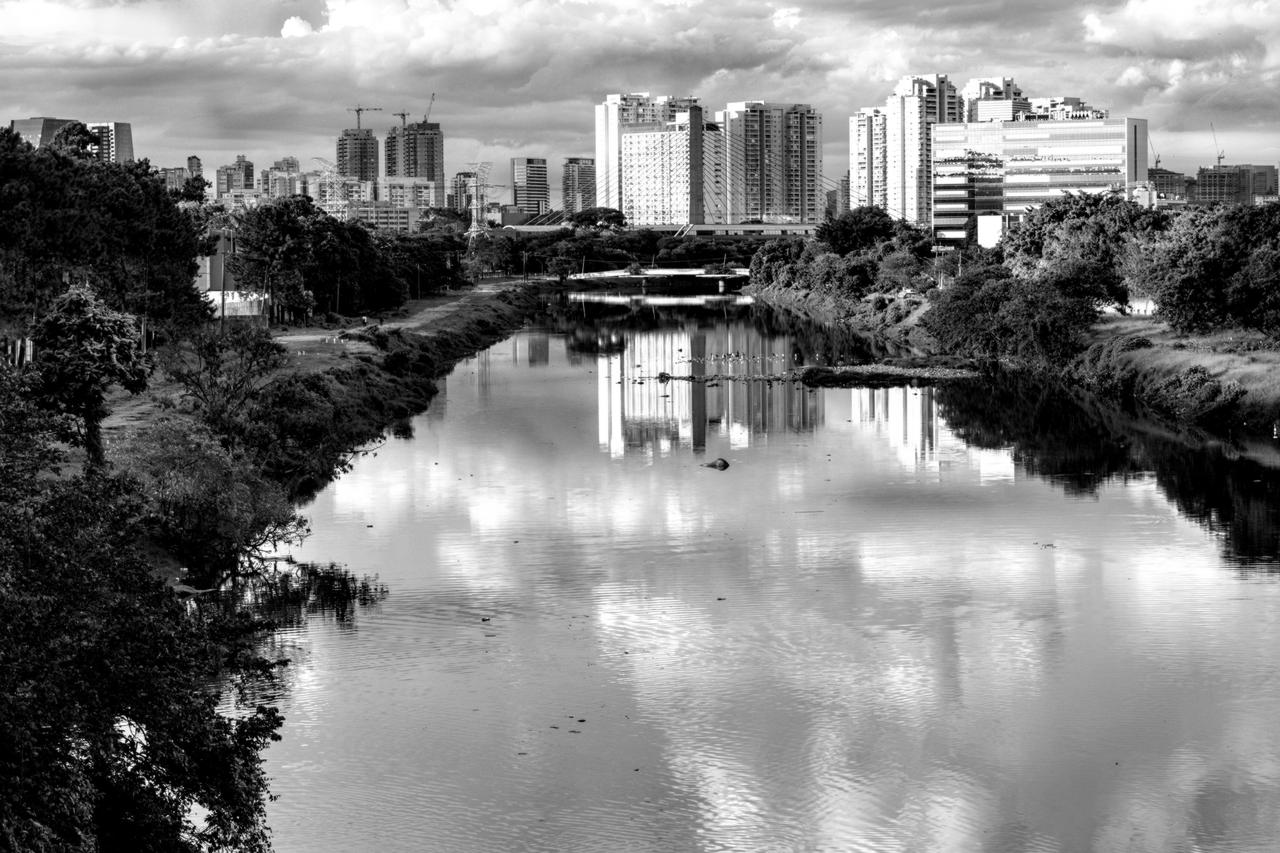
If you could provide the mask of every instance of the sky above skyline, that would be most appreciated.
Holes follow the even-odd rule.
[[[824,115],[825,177],[836,182],[847,168],[849,114],[880,103],[903,74],[949,74],[958,87],[973,76],[1012,76],[1028,96],[1073,95],[1122,115],[1149,119],[1152,144],[1165,167],[1193,173],[1225,151],[1224,163],[1280,162],[1280,0],[1110,0],[1070,7],[1053,0],[962,0],[925,6],[880,0],[792,0],[778,3],[690,0],[594,0],[242,0],[0,0],[0,120],[45,116],[132,123],[135,151],[156,166],[183,165],[189,153],[201,156],[207,174],[245,153],[259,170],[290,154],[313,168],[312,157],[334,158],[336,136],[355,124],[354,105],[378,106],[361,121],[381,137],[402,111],[419,121],[428,108],[444,130],[447,176],[477,161],[492,161],[491,182],[509,185],[511,156],[547,157],[556,204],[563,158],[594,155],[594,105],[613,92],[696,95],[709,111],[741,99],[810,103]]]

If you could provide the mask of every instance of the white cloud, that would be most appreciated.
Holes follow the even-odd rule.
[[[282,26],[280,34],[282,38],[290,38],[303,37],[312,34],[314,31],[312,24],[304,19],[297,16],[294,16],[287,19]]]

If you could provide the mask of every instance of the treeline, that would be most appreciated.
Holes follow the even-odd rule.
[[[570,274],[654,266],[727,268],[747,267],[761,243],[761,237],[750,235],[691,235],[679,237],[645,228],[627,229],[621,212],[608,208],[592,208],[571,215],[565,227],[551,232],[532,234],[494,228],[475,239],[468,269],[475,276],[487,274],[555,276],[563,281]]]
[[[931,306],[921,321],[944,351],[957,355],[1060,368],[1088,346],[1090,329],[1106,307],[1128,310],[1131,297],[1153,299],[1159,316],[1180,332],[1198,332],[1227,328],[1253,329],[1274,337],[1280,333],[1280,206],[1195,208],[1174,214],[1145,208],[1115,194],[1069,195],[1047,203],[1013,226],[995,249],[970,248],[933,257],[931,243],[923,234],[874,207],[854,209],[824,223],[812,241],[777,241],[764,246],[751,262],[752,284],[858,301],[872,294],[925,293]]]
[[[270,294],[274,321],[303,323],[316,316],[347,316],[382,313],[400,307],[407,300],[459,284],[465,274],[466,240],[451,219],[444,226],[409,235],[372,229],[357,221],[341,221],[318,208],[308,196],[295,196],[266,203],[223,219],[234,236],[234,250],[228,261],[242,289]]]

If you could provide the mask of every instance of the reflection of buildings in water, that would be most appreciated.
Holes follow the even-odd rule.
[[[523,336],[527,342],[527,361],[530,366],[544,366],[549,364],[550,346],[550,336],[544,332],[534,332]]]
[[[763,339],[754,329],[742,323],[705,329],[692,326],[668,331],[628,333],[624,353],[598,357],[599,442],[614,457],[623,455],[627,448],[666,453],[676,446],[706,448],[709,428],[735,449],[750,446],[753,439],[781,430],[808,431],[823,423],[822,397],[795,383],[764,379],[789,372],[794,365],[790,338]],[[679,377],[694,377],[662,383],[656,378],[663,372]],[[704,382],[703,377],[723,377]]]
[[[941,471],[955,468],[976,470],[981,481],[1008,481],[1014,479],[1014,464],[1011,452],[1007,450],[988,450],[971,447],[953,433],[939,417],[935,388],[896,387],[882,389],[860,388],[851,389],[852,422],[883,437],[892,444],[903,466],[917,470]]]

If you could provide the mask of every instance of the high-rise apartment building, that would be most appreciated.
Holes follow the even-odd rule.
[[[302,193],[301,165],[297,157],[286,157],[275,162],[270,169],[263,170],[260,175],[259,187],[264,195],[271,198],[285,198]]]
[[[336,164],[338,173],[343,176],[356,178],[361,181],[376,181],[379,176],[379,157],[377,141],[371,129],[363,128],[349,129],[344,130],[336,142]]]
[[[219,198],[237,191],[250,190],[254,189],[254,165],[252,161],[248,161],[244,155],[238,155],[234,164],[222,166],[216,170],[215,197]]]
[[[724,216],[728,223],[751,221],[779,223],[818,222],[822,220],[825,206],[825,194],[822,184],[822,116],[807,104],[779,104],[759,101],[729,103],[725,110],[716,112],[716,122],[724,135],[727,164],[727,187]]]
[[[666,122],[629,123],[621,128],[619,193],[623,206],[621,210],[630,225],[648,225],[726,223],[726,170],[724,137],[718,125],[704,121],[702,109],[695,105]]]
[[[596,177],[595,162],[593,158],[572,157],[565,159],[562,176],[562,209],[566,215],[596,207]]]
[[[603,102],[595,107],[595,139],[596,205],[621,210],[625,208],[622,186],[622,139],[625,128],[632,125],[664,125],[675,120],[677,115],[697,106],[697,99],[692,97],[652,96],[648,93],[609,94]]]
[[[963,121],[965,113],[964,101],[946,75],[915,75],[902,78],[881,109],[863,110],[850,121],[851,205],[873,204],[883,208],[892,215],[918,225],[927,225],[931,217],[932,159],[930,127],[934,124]]]
[[[546,158],[511,158],[513,199],[515,207],[524,213],[534,216],[548,212],[550,208],[550,194]]]
[[[1069,193],[1123,192],[1129,198],[1140,183],[1144,188],[1148,179],[1148,141],[1146,120],[1134,118],[1087,118],[1063,120],[1026,120],[971,123],[939,123],[932,126],[933,180],[932,222],[935,240],[942,245],[963,245],[981,237],[985,221],[995,225],[997,234],[1003,225],[1019,220],[1027,211]]]
[[[879,108],[862,108],[858,114],[850,117],[849,192],[849,207],[874,206],[887,209],[886,177],[885,170],[887,151],[887,128],[885,112]]]
[[[86,126],[97,141],[91,148],[99,159],[104,162],[128,163],[135,159],[130,122],[86,122]]]
[[[187,163],[186,167],[191,177],[203,177],[203,170],[201,158],[195,155],[192,155],[187,158]]]
[[[476,192],[477,176],[475,172],[469,171],[463,171],[455,174],[451,183],[451,189],[448,195],[448,207],[452,210],[460,212],[470,211],[474,206],[476,199]]]
[[[446,200],[446,185],[444,169],[444,138],[440,123],[424,121],[388,129],[384,145],[387,177],[423,178],[432,181],[434,186],[431,207],[444,208]]]
[[[960,97],[963,104],[961,121],[972,122],[994,120],[1013,120],[1016,115],[1030,111],[1030,104],[1012,78],[1004,77],[979,77],[970,79],[960,91]],[[980,106],[989,114],[988,118],[980,114]]]

